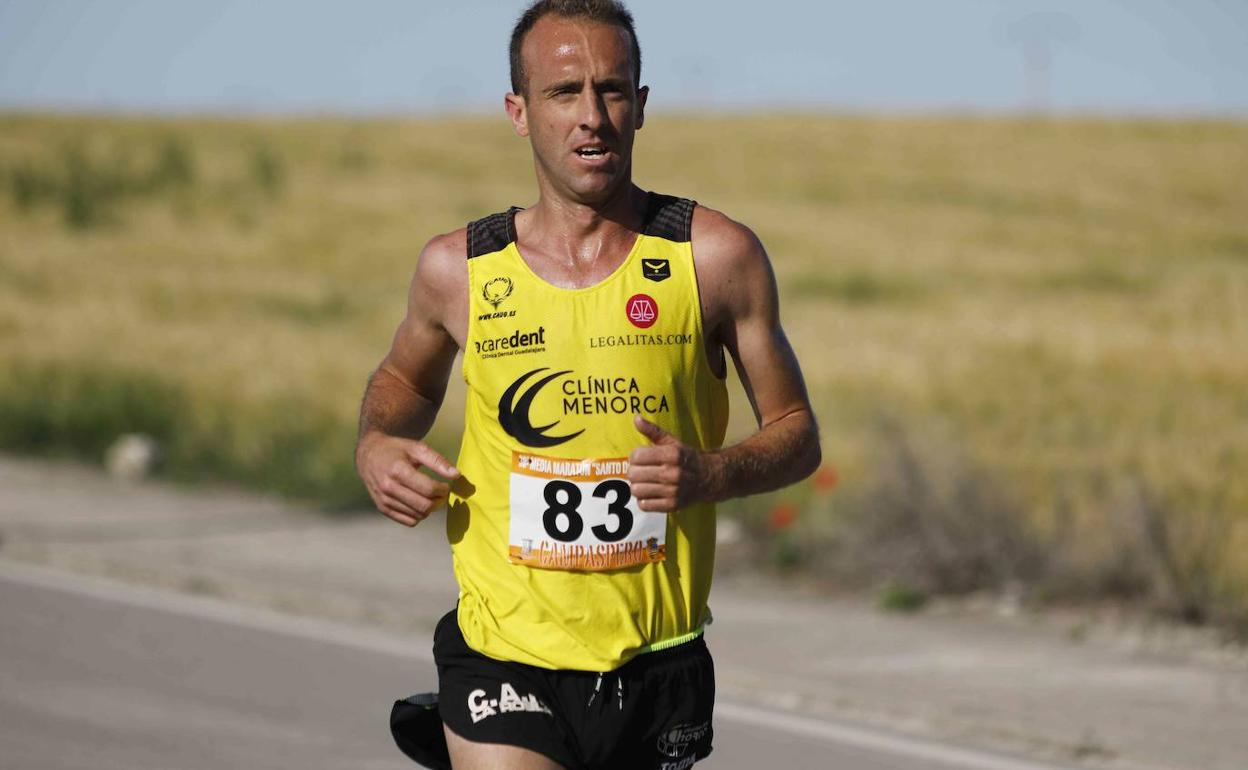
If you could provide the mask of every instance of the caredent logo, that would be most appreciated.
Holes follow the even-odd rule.
[[[560,384],[562,415],[586,416],[637,413],[651,415],[671,412],[666,394],[644,391],[636,377],[573,376],[565,378]],[[504,431],[524,445],[532,447],[552,447],[571,440],[583,433],[584,429],[561,435],[547,433],[559,424],[559,420],[534,427],[530,413],[533,403],[543,388],[559,378],[574,374],[571,370],[560,370],[544,376],[525,386],[533,376],[548,371],[547,366],[529,371],[511,383],[501,396],[498,407],[498,421]]]
[[[494,358],[506,356],[540,352],[545,351],[544,327],[540,327],[535,331],[523,332],[516,330],[512,334],[475,341],[475,352],[485,358]]]

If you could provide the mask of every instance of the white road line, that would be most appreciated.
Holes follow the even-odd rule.
[[[870,749],[932,761],[946,763],[952,768],[971,770],[1064,770],[1060,766],[1033,762],[978,750],[961,748],[885,732],[864,727],[815,719],[798,715],[716,700],[715,717],[731,721],[840,744]]]
[[[0,578],[12,582],[157,610],[194,618],[211,620],[239,627],[256,629],[404,657],[432,663],[432,637],[414,633],[400,638],[395,632],[385,633],[331,621],[284,614],[273,610],[242,605],[222,599],[140,586],[113,579],[62,572],[44,567],[0,559]]]
[[[158,610],[183,616],[203,619],[403,657],[432,663],[431,638],[416,633],[402,639],[394,635],[325,620],[298,617],[260,608],[242,606],[225,600],[139,586],[112,579],[67,573],[44,567],[0,559],[0,580]],[[940,762],[968,770],[1060,770],[1059,766],[1039,763],[892,734],[873,729],[719,700],[714,707],[717,718],[783,732],[788,734]]]

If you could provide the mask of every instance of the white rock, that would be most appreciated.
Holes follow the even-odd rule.
[[[743,528],[738,520],[726,517],[722,517],[717,520],[716,527],[717,527],[716,534],[717,545],[732,545],[741,541],[743,537]]]
[[[105,456],[105,465],[110,474],[115,477],[131,481],[143,479],[150,476],[160,462],[161,454],[159,443],[153,438],[145,434],[123,434],[107,450]]]

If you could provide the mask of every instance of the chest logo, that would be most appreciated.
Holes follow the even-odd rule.
[[[670,264],[668,259],[656,259],[642,258],[642,271],[643,277],[651,281],[660,282],[671,277]]]
[[[484,299],[496,310],[501,303],[513,292],[513,283],[509,277],[496,277],[486,282],[482,288],[482,294]]]
[[[540,426],[533,426],[529,414],[532,403],[541,389],[554,380],[566,374],[571,374],[571,370],[556,371],[537,380],[524,391],[523,395],[517,396],[524,385],[533,375],[546,371],[548,368],[539,368],[522,375],[513,382],[505,391],[499,401],[498,416],[499,423],[505,432],[524,445],[532,447],[552,447],[566,442],[583,433],[583,429],[570,434],[559,436],[549,435],[545,432],[556,426],[558,421]]]
[[[636,294],[629,298],[626,304],[626,313],[629,320],[636,327],[645,329],[654,325],[658,317],[658,304],[653,298],[645,294]]]

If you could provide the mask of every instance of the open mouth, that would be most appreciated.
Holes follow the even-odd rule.
[[[590,145],[576,149],[576,154],[580,157],[588,159],[593,159],[605,157],[609,153],[609,149],[602,145]]]

